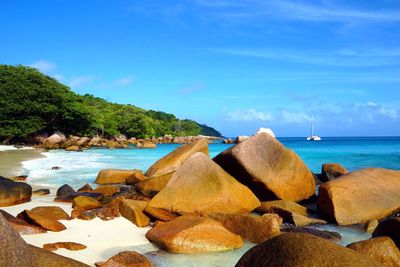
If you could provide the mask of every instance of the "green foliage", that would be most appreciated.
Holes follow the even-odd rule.
[[[168,134],[175,136],[198,135],[198,134],[220,136],[219,132],[208,126],[199,124],[191,120],[179,120],[174,115],[159,111],[146,110],[130,105],[123,105],[109,102],[103,99],[87,94],[83,96],[73,93],[68,87],[30,67],[0,65],[0,140],[8,140],[13,138],[20,139],[43,133],[50,134],[57,130],[66,134],[89,135],[87,136],[100,135],[108,137],[123,134],[129,137],[146,138],[154,136],[161,136]]]

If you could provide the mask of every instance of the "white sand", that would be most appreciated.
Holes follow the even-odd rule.
[[[21,148],[17,148],[11,145],[0,145],[0,151],[4,151],[17,150],[32,149],[35,149],[33,148],[34,147],[24,146]]]
[[[93,266],[95,262],[104,261],[119,252],[127,250],[135,250],[134,246],[149,244],[149,242],[144,235],[151,227],[140,228],[135,225],[123,217],[108,221],[104,221],[98,218],[88,221],[76,219],[70,220],[60,220],[66,226],[66,230],[59,232],[53,232],[49,231],[45,234],[27,235],[22,235],[23,239],[28,243],[41,248],[45,243],[65,242],[67,241],[80,243],[87,246],[86,249],[78,251],[71,251],[64,249],[58,249],[55,253],[69,257]],[[39,206],[58,206],[64,209],[70,215],[72,210],[71,205],[67,203],[53,202],[54,194],[44,196],[33,196],[32,201],[27,203],[22,204],[9,207],[0,207],[4,210],[15,216],[25,209],[30,209]]]

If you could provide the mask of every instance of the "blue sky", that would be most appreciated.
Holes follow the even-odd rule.
[[[324,136],[400,135],[400,0],[366,1],[295,1],[287,0],[273,1],[259,0],[237,1],[228,0],[156,1],[71,1],[51,0],[21,1],[1,0],[0,5],[0,63],[31,65],[67,84],[76,93],[89,93],[114,102],[135,104],[140,107],[170,112],[181,118],[190,118],[217,128],[226,136],[251,134],[259,127],[271,127],[278,136],[305,136],[309,134],[309,120],[314,116],[317,134]]]

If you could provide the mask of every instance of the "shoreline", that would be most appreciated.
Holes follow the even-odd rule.
[[[42,150],[33,148],[31,149],[12,149],[0,151],[0,176],[9,177],[23,175],[23,166],[22,162],[24,161],[46,157],[42,154]]]

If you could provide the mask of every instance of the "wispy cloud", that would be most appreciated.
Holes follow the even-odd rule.
[[[395,48],[363,50],[347,49],[343,49],[336,51],[310,50],[283,49],[273,48],[257,49],[237,48],[213,48],[209,51],[236,56],[260,58],[268,60],[282,61],[286,62],[302,64],[324,65],[329,66],[344,66],[357,67],[370,66],[393,65],[399,64],[400,56],[400,49]]]
[[[119,87],[122,87],[132,85],[134,81],[134,77],[132,76],[125,76],[127,77],[123,77],[116,80],[113,84]]]
[[[48,74],[56,70],[57,66],[56,64],[50,61],[49,61],[42,59],[30,64],[29,65],[29,66],[37,69],[44,73]]]
[[[204,86],[202,82],[196,82],[194,83],[189,85],[181,88],[177,90],[176,94],[183,96],[192,95],[190,94],[196,93],[200,91],[204,90]]]
[[[281,113],[281,115],[285,123],[303,123],[308,122],[312,120],[314,120],[314,118],[302,112],[290,112],[286,110],[282,110]]]
[[[257,121],[261,121],[265,122],[274,120],[274,117],[272,113],[268,112],[257,111],[257,110],[251,108],[249,109],[240,110],[242,109],[236,109],[235,111],[229,112],[224,111],[223,115],[225,119],[232,121],[242,122]]]
[[[69,80],[68,85],[73,88],[81,87],[87,85],[92,82],[96,80],[97,78],[96,76],[88,75],[84,76],[80,76],[74,77]]]

